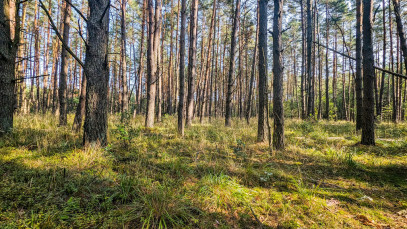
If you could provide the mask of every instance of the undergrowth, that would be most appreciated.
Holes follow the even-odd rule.
[[[123,124],[120,116],[111,116],[109,122],[109,146],[102,148],[98,147],[83,149],[81,145],[82,135],[71,131],[70,126],[58,128],[56,119],[53,115],[16,116],[14,132],[0,139],[0,228],[260,228],[351,228],[378,227],[407,228],[407,222],[407,179],[407,124],[381,123],[377,125],[377,147],[366,147],[358,144],[360,133],[356,133],[354,123],[340,122],[287,120],[286,129],[287,146],[285,151],[269,154],[268,143],[256,143],[255,119],[250,126],[236,118],[230,128],[224,127],[223,120],[217,119],[201,124],[195,123],[186,130],[184,139],[177,134],[175,117],[164,116],[163,121],[150,130],[143,127],[144,119],[140,116]]]

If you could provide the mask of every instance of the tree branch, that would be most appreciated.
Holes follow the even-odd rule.
[[[65,2],[69,4],[83,19],[86,23],[88,20],[79,9],[78,9],[72,4],[70,0],[65,0]]]
[[[44,74],[46,75],[41,75],[30,77],[26,77],[14,79],[13,78],[12,82],[16,83],[20,83],[17,81],[21,81],[20,82],[26,79],[33,79],[42,77],[47,76],[49,76],[49,74]]]
[[[63,48],[65,48],[78,63],[82,68],[84,68],[84,64],[83,63],[75,54],[70,48],[63,40],[63,39],[51,17],[51,16],[42,1],[43,0],[39,0],[40,6],[43,9],[47,16],[51,25],[51,26],[55,32],[60,41],[61,41]]]
[[[109,1],[105,9],[104,10],[104,11],[99,21],[99,22],[103,22],[102,21],[107,11],[111,5],[110,1]]]
[[[325,45],[321,44],[318,42],[314,41],[314,43],[325,48],[338,54],[348,58],[356,61],[356,58],[350,56],[346,54],[340,52],[334,49],[330,48]],[[397,73],[384,69],[380,67],[374,66],[374,68],[378,70],[395,76],[405,79],[407,79],[407,76]]]

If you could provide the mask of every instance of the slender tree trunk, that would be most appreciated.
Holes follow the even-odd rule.
[[[49,26],[47,26],[45,34],[46,34],[46,41],[44,44],[44,54],[45,52],[44,59],[44,70],[43,83],[42,102],[42,113],[45,114],[47,107],[47,94],[48,88],[47,90],[48,76],[48,71],[49,57],[48,46],[50,38],[50,30]],[[51,6],[51,1],[49,1],[49,6]],[[51,10],[49,10],[49,11],[51,15]]]
[[[185,49],[186,19],[186,0],[181,0],[181,21],[180,42],[180,57],[179,64],[180,62],[179,81],[179,96],[178,117],[178,133],[182,136],[184,136],[184,124],[185,126],[184,119],[184,90],[185,78],[184,74],[185,70]]]
[[[260,142],[265,140],[265,112],[267,101],[267,91],[266,93],[267,85],[267,0],[259,0],[258,4],[259,12],[259,33],[258,42],[259,40],[258,46],[259,58],[258,65],[259,79],[258,90],[259,90],[258,94],[259,98],[258,117],[258,128],[257,141]]]
[[[68,52],[66,49],[62,49],[61,56],[61,67],[59,83],[59,124],[61,126],[67,125],[67,85],[68,63]],[[69,46],[69,35],[70,25],[71,7],[69,3],[65,1],[64,6],[64,16],[63,21],[64,25],[63,34],[63,42]],[[69,1],[71,0],[66,0]]]
[[[120,16],[121,20],[121,31],[120,29],[121,36],[120,45],[121,49],[120,62],[121,66],[120,71],[120,75],[122,83],[122,91],[121,89],[122,97],[121,112],[123,113],[127,113],[128,111],[128,104],[129,100],[128,95],[127,71],[126,54],[126,4],[127,0],[121,0]]]
[[[192,0],[191,5],[190,27],[189,28],[190,32],[189,41],[189,45],[188,76],[188,86],[187,103],[186,126],[191,126],[192,122],[194,110],[194,92],[196,71],[195,67],[196,57],[197,29],[198,23],[198,4],[199,4],[198,0]]]
[[[329,61],[328,57],[329,53],[328,49],[326,49],[325,58],[325,72],[326,76],[325,83],[325,116],[324,118],[328,120],[329,120],[330,107],[329,98]],[[327,2],[325,6],[326,8],[326,46],[329,47],[329,29],[328,10],[328,6]],[[362,0],[358,0],[356,1],[360,1]]]
[[[255,73],[255,69],[257,57],[257,46],[258,40],[259,26],[259,10],[257,7],[257,24],[256,29],[255,46],[253,52],[252,65],[251,69],[251,73],[249,89],[249,93],[247,97],[246,119],[247,124],[251,123],[250,122],[250,117],[252,110],[252,102],[254,87]]]
[[[36,4],[35,8],[34,31],[34,67],[33,72],[34,72],[33,76],[38,76],[40,75],[40,31],[38,23],[40,14],[38,8],[37,1]],[[40,83],[39,76],[35,80],[36,89],[35,98],[35,100],[33,96],[32,98],[34,101],[34,110],[37,114],[40,110]]]
[[[362,73],[362,0],[356,0],[356,77],[355,81],[356,101],[356,129],[358,130],[362,129],[363,123],[363,100]]]
[[[147,52],[147,110],[146,117],[145,126],[149,128],[153,127],[154,123],[155,111],[155,105],[157,73],[157,59],[156,54],[157,56],[156,38],[158,31],[156,31],[156,26],[157,20],[156,22],[157,17],[154,17],[154,9],[153,0],[148,0],[148,38],[147,43],[148,47]],[[158,4],[158,2],[155,3]]]
[[[26,106],[26,99],[25,95],[26,83],[24,79],[20,84],[19,97],[19,104],[18,108],[19,108],[21,113],[25,114],[27,113]],[[20,39],[19,44],[17,57],[23,57],[24,53],[28,51],[25,45],[24,36],[23,32],[20,29],[20,33],[19,35]],[[23,62],[22,59],[17,65],[17,78],[24,77],[26,72],[27,61]],[[20,28],[22,28],[25,28],[25,23],[27,8],[27,3],[22,3],[22,9],[21,24]]]
[[[373,0],[363,0],[363,54],[363,108],[363,112],[364,124],[362,130],[362,138],[361,143],[365,145],[375,145],[375,137],[374,124],[375,120],[374,111],[374,83],[375,79],[374,58],[373,50],[372,33],[372,16]]]
[[[144,67],[144,63],[143,59],[144,55],[144,36],[146,24],[146,18],[147,4],[147,0],[143,0],[143,13],[142,20],[140,42],[140,49],[139,64],[137,72],[138,80],[138,88],[137,92],[136,99],[138,106],[137,110],[138,110],[139,115],[141,113],[142,109],[142,78]]]
[[[333,94],[332,98],[333,104],[333,111],[335,119],[336,121],[338,117],[337,108],[337,77],[338,71],[337,66],[338,58],[336,53],[333,53],[333,71],[332,88]],[[337,32],[335,29],[334,44],[334,50],[337,50]]]
[[[308,88],[308,95],[307,112],[307,116],[312,118],[315,114],[314,105],[314,91],[313,82],[312,61],[312,55],[313,39],[313,35],[312,14],[312,0],[307,0],[307,66]]]
[[[214,0],[213,5],[211,20],[209,31],[208,39],[206,60],[204,80],[205,81],[202,95],[202,103],[200,115],[200,120],[201,124],[203,122],[203,118],[205,111],[206,95],[205,97],[206,88],[208,83],[206,82],[209,80],[209,76],[210,72],[209,71],[211,67],[212,42],[213,34],[215,30],[215,26],[216,10],[217,3],[216,0]]]
[[[385,0],[382,0],[383,14],[383,19],[382,17],[383,23],[383,47],[382,62],[382,66],[384,70],[386,67],[386,48],[387,44],[386,35],[386,9]],[[382,114],[383,98],[384,91],[385,75],[386,75],[385,72],[382,72],[382,76],[381,80],[379,96],[379,101],[376,112],[378,117],[382,118]]]
[[[305,70],[306,61],[305,60],[306,51],[305,34],[304,12],[304,5],[303,0],[300,1],[301,17],[301,23],[302,39],[301,43],[302,47],[302,57],[301,76],[301,94],[300,92],[301,98],[301,118],[304,119],[305,119],[306,113],[306,101],[304,93],[306,89]]]
[[[161,100],[162,94],[162,77],[160,72],[162,67],[162,61],[161,63],[162,55],[162,51],[164,44],[163,45],[164,39],[164,34],[162,40],[161,47],[159,47],[160,41],[160,37],[162,33],[162,25],[161,27],[162,22],[161,11],[162,6],[160,0],[156,0],[155,13],[155,31],[154,38],[155,42],[154,46],[156,54],[156,61],[157,65],[156,70],[157,91],[156,95],[157,113],[157,122],[161,122],[162,106],[162,98]]]
[[[232,106],[233,83],[233,77],[235,62],[235,57],[236,39],[240,18],[240,0],[236,0],[236,8],[234,16],[233,24],[233,28],[231,34],[231,46],[230,57],[229,72],[228,77],[227,92],[226,103],[225,122],[225,126],[231,126]]]
[[[407,44],[406,37],[404,31],[403,25],[400,13],[400,5],[399,0],[393,0],[394,12],[396,20],[398,35],[399,36],[401,49],[404,60],[404,66],[406,69],[407,72]]]
[[[172,66],[173,52],[173,37],[174,25],[174,21],[172,17],[171,20],[170,41],[170,50],[168,68],[168,83],[167,94],[168,92],[167,101],[167,113],[171,115],[172,113],[172,84],[173,86],[172,80],[173,82],[172,76],[173,70]],[[173,0],[171,0],[171,5],[170,7],[172,13],[173,7]]]
[[[283,95],[283,76],[282,53],[282,42],[281,38],[282,28],[283,1],[284,0],[274,0],[274,7],[273,30],[273,78],[274,76],[273,85],[273,112],[274,120],[273,143],[273,147],[278,150],[284,149],[284,118]]]

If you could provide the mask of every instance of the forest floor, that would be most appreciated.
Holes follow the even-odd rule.
[[[176,135],[176,117],[166,117],[152,129],[143,128],[144,118],[140,116],[126,124],[120,124],[119,117],[111,116],[109,123],[109,145],[104,148],[94,148],[83,150],[81,146],[81,135],[71,131],[70,127],[58,127],[56,117],[48,116],[16,116],[14,133],[0,139],[0,228],[208,228],[407,228],[407,123],[398,124],[382,123],[377,125],[377,147],[368,147],[359,145],[360,134],[355,132],[355,124],[347,122],[312,122],[293,120],[286,120],[286,151],[269,153],[268,143],[256,143],[256,119],[249,125],[235,118],[231,128],[225,128],[223,119],[212,120],[211,124],[195,124],[186,130],[184,139]]]

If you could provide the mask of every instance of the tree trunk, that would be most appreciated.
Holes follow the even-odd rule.
[[[206,91],[209,84],[207,81],[209,80],[209,76],[210,72],[209,71],[211,68],[211,64],[212,44],[213,34],[215,30],[215,26],[216,10],[217,3],[216,0],[213,1],[213,6],[211,20],[209,31],[208,39],[206,60],[204,80],[205,80],[202,96],[202,103],[200,115],[200,120],[201,124],[203,122],[203,118],[205,111],[205,104],[207,99],[205,95],[206,95]]]
[[[123,119],[123,114],[127,113],[128,111],[128,104],[129,100],[128,95],[127,71],[126,54],[126,0],[121,0],[120,17],[121,15],[121,38],[120,42],[121,52],[120,59],[121,67],[120,71],[121,75],[120,75],[122,83],[122,102],[121,107],[122,117]]]
[[[103,146],[107,145],[108,112],[108,84],[109,80],[108,59],[109,16],[110,0],[89,0],[89,13],[87,25],[88,35],[88,41],[89,45],[86,50],[86,55],[84,72],[87,78],[86,95],[86,106],[84,129],[84,145],[99,144]]]
[[[179,77],[179,95],[178,116],[178,133],[182,136],[184,136],[184,124],[185,126],[184,119],[184,97],[185,86],[184,88],[185,80],[185,75],[184,77],[185,69],[185,45],[186,23],[186,0],[181,0],[181,21],[180,42],[180,58],[179,62],[180,66]]]
[[[362,129],[363,123],[363,97],[362,92],[363,94],[362,79],[362,0],[356,0],[356,56],[356,77],[355,81],[356,101],[356,129],[358,130]]]
[[[258,46],[259,58],[258,65],[259,79],[258,90],[259,90],[258,94],[259,98],[258,115],[258,128],[257,141],[260,142],[265,140],[265,113],[267,97],[267,91],[266,93],[267,85],[267,0],[259,0],[258,4],[259,12],[259,33],[258,42],[259,40]]]
[[[301,23],[302,39],[301,43],[302,49],[302,53],[301,78],[301,93],[300,91],[301,99],[301,118],[305,120],[306,112],[306,101],[304,93],[306,89],[305,68],[306,63],[305,58],[306,53],[305,32],[304,13],[304,5],[303,0],[302,0],[298,3],[300,3],[301,15]]]
[[[142,78],[144,67],[144,63],[143,59],[144,55],[144,36],[146,24],[146,16],[147,0],[143,0],[143,6],[142,15],[143,13],[142,20],[142,24],[140,40],[140,49],[139,64],[137,72],[138,82],[138,88],[136,96],[137,109],[139,114],[141,113],[142,109]]]
[[[384,70],[386,67],[386,48],[387,44],[386,37],[386,9],[385,0],[382,0],[383,14],[382,18],[383,22],[383,47],[382,62],[382,66]],[[386,75],[385,72],[382,72],[381,84],[380,85],[379,100],[378,105],[376,110],[377,116],[381,119],[382,114],[383,98],[384,91],[385,75]]]
[[[231,126],[232,107],[233,81],[233,77],[235,69],[234,70],[235,62],[235,57],[236,39],[240,18],[240,0],[236,0],[236,8],[233,23],[233,28],[231,34],[231,44],[230,59],[229,70],[227,88],[226,103],[225,122],[225,126]]]
[[[189,45],[188,76],[188,86],[187,103],[186,126],[190,126],[192,123],[193,114],[194,110],[194,93],[196,69],[195,70],[196,54],[197,37],[198,15],[198,4],[199,4],[198,0],[192,0],[191,5],[190,27],[189,28],[190,32],[189,41]],[[182,71],[182,69],[179,70]]]
[[[329,98],[329,61],[328,56],[329,52],[327,48],[326,50],[325,59],[325,72],[326,76],[325,87],[325,99],[326,97],[325,106],[325,119],[329,120],[330,107]],[[328,10],[328,6],[327,2],[325,6],[326,8],[326,46],[329,47],[329,29]],[[362,0],[358,0],[356,1],[360,1]]]
[[[336,99],[337,87],[337,58],[338,60],[337,55],[336,53],[333,53],[333,72],[332,87],[332,91],[333,97],[332,95],[333,107],[333,111],[335,119],[336,121],[338,116],[337,111],[337,103]],[[334,44],[334,50],[337,50],[337,32],[335,29]]]
[[[14,92],[15,86],[15,62],[17,54],[20,34],[19,8],[14,1],[0,0],[0,19],[3,23],[0,23],[0,51],[1,55],[0,62],[0,136],[11,131],[13,127],[13,115],[15,103],[15,96]]]
[[[251,74],[249,88],[249,93],[247,97],[246,119],[247,124],[251,123],[250,122],[250,117],[252,110],[252,101],[254,88],[255,70],[256,63],[257,57],[257,46],[258,40],[259,26],[255,26],[257,27],[256,29],[255,46],[253,52],[252,65],[251,70]],[[257,7],[257,25],[259,25],[259,10]]]
[[[396,20],[398,36],[399,36],[401,49],[403,58],[404,60],[404,66],[407,73],[407,43],[405,35],[401,17],[400,13],[400,5],[399,0],[393,0],[394,11]],[[397,115],[395,115],[393,114],[393,121],[397,121]],[[397,113],[397,109],[393,112],[396,113]],[[401,71],[399,72],[402,72],[402,68],[400,68]],[[396,120],[394,117],[394,116],[396,116]],[[401,101],[401,97],[400,95],[400,99]]]
[[[313,39],[313,35],[312,30],[313,32],[312,17],[312,0],[307,0],[307,66],[308,88],[308,95],[307,112],[307,116],[312,118],[315,114],[314,105],[314,92],[313,82],[312,61],[312,55]]]
[[[363,0],[363,53],[363,112],[364,124],[362,130],[362,136],[361,143],[365,145],[375,145],[375,137],[374,124],[375,120],[374,111],[374,107],[375,103],[374,98],[374,83],[375,79],[374,58],[373,50],[372,33],[372,12],[373,4],[372,0]]]
[[[158,47],[156,47],[156,33],[157,33],[155,24],[157,23],[154,15],[154,11],[153,0],[148,0],[148,38],[147,43],[148,47],[147,52],[147,110],[146,117],[145,126],[149,128],[153,127],[154,123],[155,111],[155,104],[157,76],[157,59],[156,57],[157,53],[156,51]],[[155,3],[158,4],[158,2]]]
[[[273,78],[274,76],[273,84],[273,112],[274,120],[273,143],[273,147],[278,150],[284,149],[284,118],[283,95],[283,76],[282,53],[282,42],[281,38],[282,28],[282,16],[283,0],[274,0],[274,7],[273,30]]]
[[[63,126],[67,125],[67,85],[68,63],[68,51],[64,48],[61,52],[61,66],[59,84],[59,93],[58,91],[59,99],[59,126]],[[71,6],[68,2],[69,0],[65,1],[63,24],[64,22],[63,31],[63,42],[69,46],[69,36],[70,24],[71,10]]]
[[[173,105],[172,104],[172,84],[173,86],[172,80],[173,82],[172,76],[173,70],[172,66],[173,52],[173,41],[174,21],[172,17],[171,20],[170,41],[170,51],[169,55],[168,72],[168,85],[167,94],[168,92],[167,99],[167,113],[171,115],[172,113],[172,109]],[[171,9],[171,13],[173,13],[173,0],[171,0],[171,4],[170,9]]]

